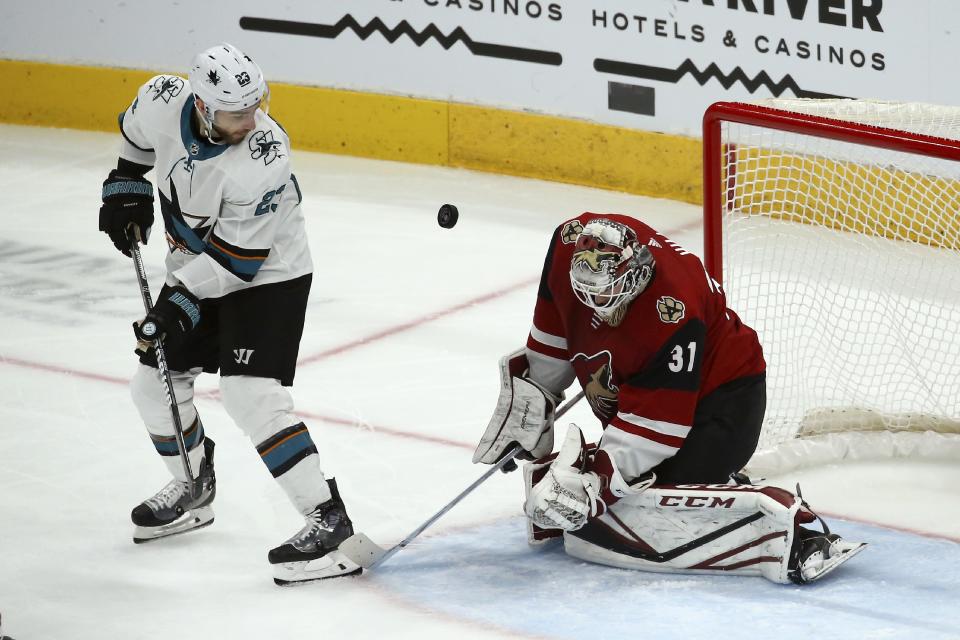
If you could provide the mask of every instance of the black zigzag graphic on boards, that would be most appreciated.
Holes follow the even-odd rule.
[[[407,36],[419,47],[431,39],[436,40],[443,48],[448,50],[458,42],[462,42],[473,55],[558,66],[562,64],[562,55],[557,52],[494,44],[475,41],[459,26],[449,34],[445,34],[432,22],[422,31],[418,31],[405,20],[398,23],[396,27],[390,28],[379,18],[375,18],[365,25],[359,24],[349,13],[333,25],[252,17],[245,16],[240,18],[239,26],[246,30],[334,39],[348,29],[356,33],[363,41],[375,33],[380,33],[388,42],[393,43],[403,36]]]
[[[735,84],[740,83],[752,94],[762,87],[768,88],[775,98],[780,96],[789,89],[797,98],[844,98],[842,96],[802,89],[788,73],[778,82],[774,82],[766,71],[762,71],[752,78],[748,77],[741,67],[737,66],[727,75],[713,62],[702,71],[688,58],[675,69],[651,66],[599,58],[594,60],[595,71],[677,84],[685,75],[691,75],[702,87],[711,79],[716,79],[726,90]]]

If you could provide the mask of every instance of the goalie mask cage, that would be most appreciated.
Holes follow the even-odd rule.
[[[747,469],[763,474],[848,458],[907,455],[960,458],[960,108],[854,100],[773,99],[747,103],[716,103],[704,116],[704,252],[707,271],[724,286],[729,306],[757,331],[767,359],[768,405],[758,450]]]

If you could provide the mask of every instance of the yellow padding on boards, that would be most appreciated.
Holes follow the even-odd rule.
[[[701,143],[696,139],[621,128],[556,117],[459,104],[450,104],[450,165],[468,168],[618,190],[700,204],[702,199]]]
[[[398,161],[451,166],[570,183],[697,203],[701,202],[701,143],[696,139],[634,130],[544,115],[398,96],[272,83],[271,114],[287,129],[294,147],[307,150]],[[6,93],[0,119],[8,123],[107,131],[116,131],[117,115],[128,105],[143,82],[160,72],[0,60],[0,77],[4,78]],[[184,70],[163,71],[182,75]]]
[[[762,215],[844,231],[956,250],[960,247],[960,218],[954,213],[960,209],[960,181],[901,170],[888,166],[873,166],[815,156],[791,154],[753,147],[737,146],[735,152],[737,160],[731,165],[736,178],[732,206],[747,215]]]
[[[7,123],[117,132],[117,117],[132,101],[141,85],[155,74],[151,72],[94,67],[59,65],[4,60],[0,62],[0,76],[4,79],[5,93],[0,117]]]
[[[271,83],[271,112],[290,134],[295,147],[323,152],[429,164],[447,164],[447,104],[399,97]],[[117,131],[117,117],[132,101],[141,85],[159,72],[0,60],[0,73],[8,89],[2,117],[8,123],[107,131]]]
[[[271,83],[271,113],[287,131],[295,147],[308,150],[397,161],[443,165],[447,165],[447,103],[394,96]]]

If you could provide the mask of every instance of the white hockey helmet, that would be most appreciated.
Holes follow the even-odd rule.
[[[655,262],[649,248],[639,243],[635,232],[624,224],[603,218],[598,218],[587,223],[577,238],[570,266],[570,282],[576,297],[584,304],[592,308],[602,317],[609,317],[622,305],[630,302],[645,289],[653,277]]]
[[[208,128],[212,126],[217,111],[239,111],[257,105],[266,113],[268,109],[269,90],[260,68],[251,58],[232,45],[223,42],[198,54],[193,59],[188,78],[194,95],[203,101],[204,109],[198,111]]]

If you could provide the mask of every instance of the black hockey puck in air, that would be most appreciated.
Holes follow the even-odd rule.
[[[449,229],[455,226],[458,220],[459,214],[457,207],[451,204],[444,204],[440,207],[437,218],[438,223],[441,227]]]

